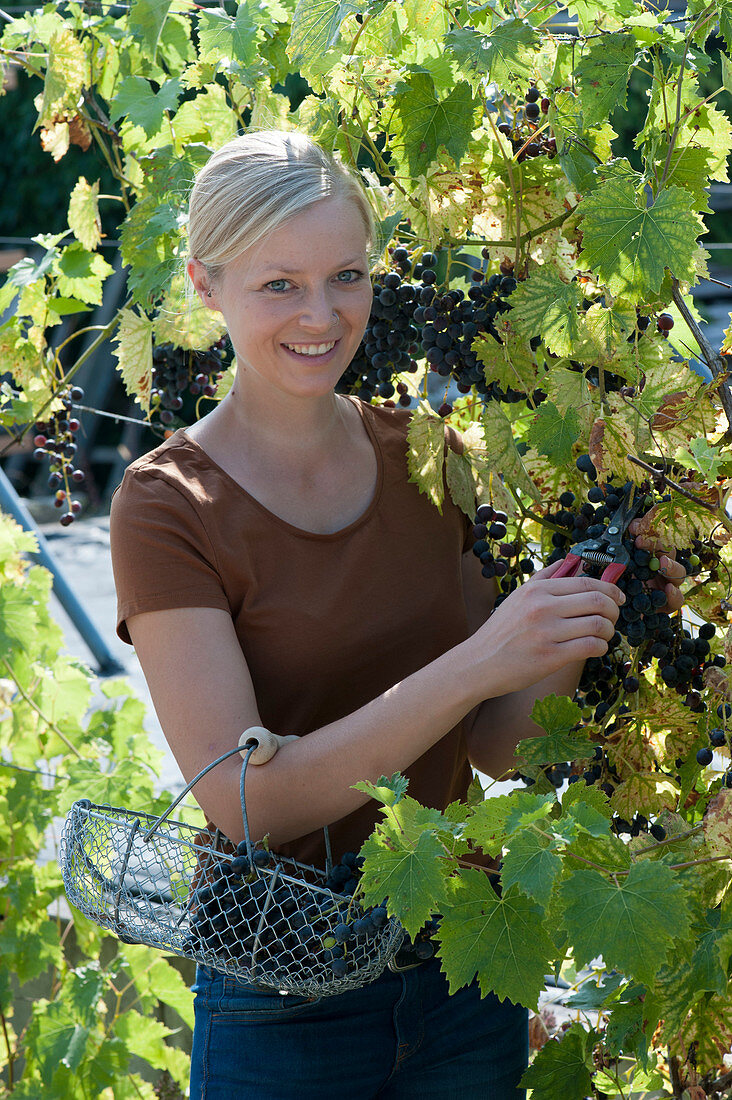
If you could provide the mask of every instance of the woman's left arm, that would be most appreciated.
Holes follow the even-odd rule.
[[[487,699],[464,719],[469,760],[477,770],[496,778],[515,769],[517,762],[514,755],[516,745],[523,739],[544,733],[530,718],[535,702],[551,694],[573,696],[581,676],[584,662],[576,662],[521,691]],[[495,582],[482,577],[480,561],[470,552],[463,556],[463,582],[470,633],[474,632],[491,613],[497,592]],[[673,552],[666,551],[657,542],[637,536],[636,547],[649,549],[660,557],[659,578],[651,585],[664,589],[667,598],[666,611],[672,613],[679,610],[684,601],[679,588],[686,576],[684,568],[675,561]]]

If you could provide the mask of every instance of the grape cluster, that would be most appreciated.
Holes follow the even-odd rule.
[[[397,247],[392,254],[394,269],[374,277],[372,308],[361,345],[338,384],[338,392],[356,393],[363,400],[369,402],[376,396],[389,400],[398,392],[400,404],[408,408],[411,402],[403,383],[397,390],[392,381],[393,375],[403,372],[416,373],[417,365],[413,357],[417,353],[420,333],[414,322],[415,310],[429,283],[418,285],[406,278],[411,272],[413,279],[421,278],[424,267],[423,263],[416,264],[413,270],[407,249]]]
[[[322,982],[345,978],[365,967],[377,952],[389,919],[384,904],[365,911],[354,901],[363,860],[353,853],[346,853],[321,885],[294,877],[281,858],[260,847],[253,850],[250,862],[246,842],[240,843],[234,858],[221,860],[208,869],[192,896],[187,950],[195,954],[214,955],[249,968],[255,980],[277,986],[278,978],[291,980],[296,975]]]
[[[547,114],[551,105],[548,97],[542,97],[536,85],[531,85],[526,93],[523,106],[516,110],[511,122],[501,122],[497,130],[511,141],[512,149],[518,162],[543,155],[552,160],[557,154],[556,138],[543,128],[539,133],[541,116]]]
[[[486,277],[482,270],[474,270],[467,295],[461,288],[437,291],[436,254],[427,252],[418,257],[401,248],[395,248],[391,255],[393,269],[376,277],[373,284],[373,304],[364,337],[356,354],[339,381],[338,392],[355,394],[369,403],[375,396],[408,408],[411,403],[405,383],[394,383],[394,376],[402,372],[415,373],[419,368],[414,356],[424,356],[432,372],[455,381],[459,392],[467,393],[473,390],[486,399],[514,402],[524,399],[527,394],[510,388],[505,391],[486,379],[484,367],[472,348],[476,336],[488,336],[501,343],[494,319],[511,308],[506,299],[517,286],[516,279],[503,271]],[[438,411],[444,417],[453,410],[446,402]],[[538,390],[534,395],[536,402],[546,396]],[[487,260],[489,251],[483,249],[483,258]]]
[[[151,405],[161,424],[169,426],[184,407],[184,396],[186,392],[194,396],[214,397],[217,389],[217,383],[225,367],[222,354],[227,343],[222,339],[206,351],[192,351],[169,344],[157,345],[153,351],[153,371],[151,395]]]
[[[524,580],[528,578],[536,569],[532,558],[523,552],[520,540],[510,541],[507,536],[507,513],[497,510],[488,504],[482,504],[477,510],[472,531],[474,539],[473,554],[481,560],[483,577],[496,579],[499,591],[496,601],[496,606]]]
[[[63,408],[50,416],[48,420],[36,422],[35,427],[33,457],[40,461],[49,460],[48,487],[55,493],[54,506],[60,509],[65,508],[59,522],[64,526],[70,525],[81,510],[81,503],[72,497],[71,482],[79,486],[85,479],[84,471],[74,465],[77,449],[76,436],[80,427],[80,421],[72,415],[74,405],[83,400],[84,392],[81,387],[75,386],[67,389],[59,395]]]

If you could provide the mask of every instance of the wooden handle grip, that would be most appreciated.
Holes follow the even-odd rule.
[[[250,763],[257,765],[265,764],[274,756],[283,744],[297,739],[296,735],[283,736],[274,734],[262,726],[252,726],[242,733],[239,740],[240,754],[243,758],[246,754],[246,743],[252,739],[258,741],[258,747],[251,753]]]

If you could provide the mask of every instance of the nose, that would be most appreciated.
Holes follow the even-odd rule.
[[[307,296],[302,305],[299,321],[302,326],[310,331],[317,332],[324,332],[333,326],[335,310],[332,296],[326,288],[314,288]]]

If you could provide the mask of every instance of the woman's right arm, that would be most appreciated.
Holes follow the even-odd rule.
[[[266,765],[249,770],[247,782],[247,812],[253,837],[268,835],[274,848],[342,818],[368,801],[368,796],[352,789],[353,783],[403,771],[481,702],[533,684],[568,664],[604,653],[614,628],[620,594],[616,586],[578,576],[521,586],[484,625],[468,638],[351,714],[285,745]],[[163,730],[186,780],[237,743],[242,731],[261,722],[252,681],[229,614],[216,608],[200,607],[145,612],[128,617],[127,624]],[[239,792],[240,757],[234,756],[213,770],[193,791],[208,817],[235,842],[242,838]]]

